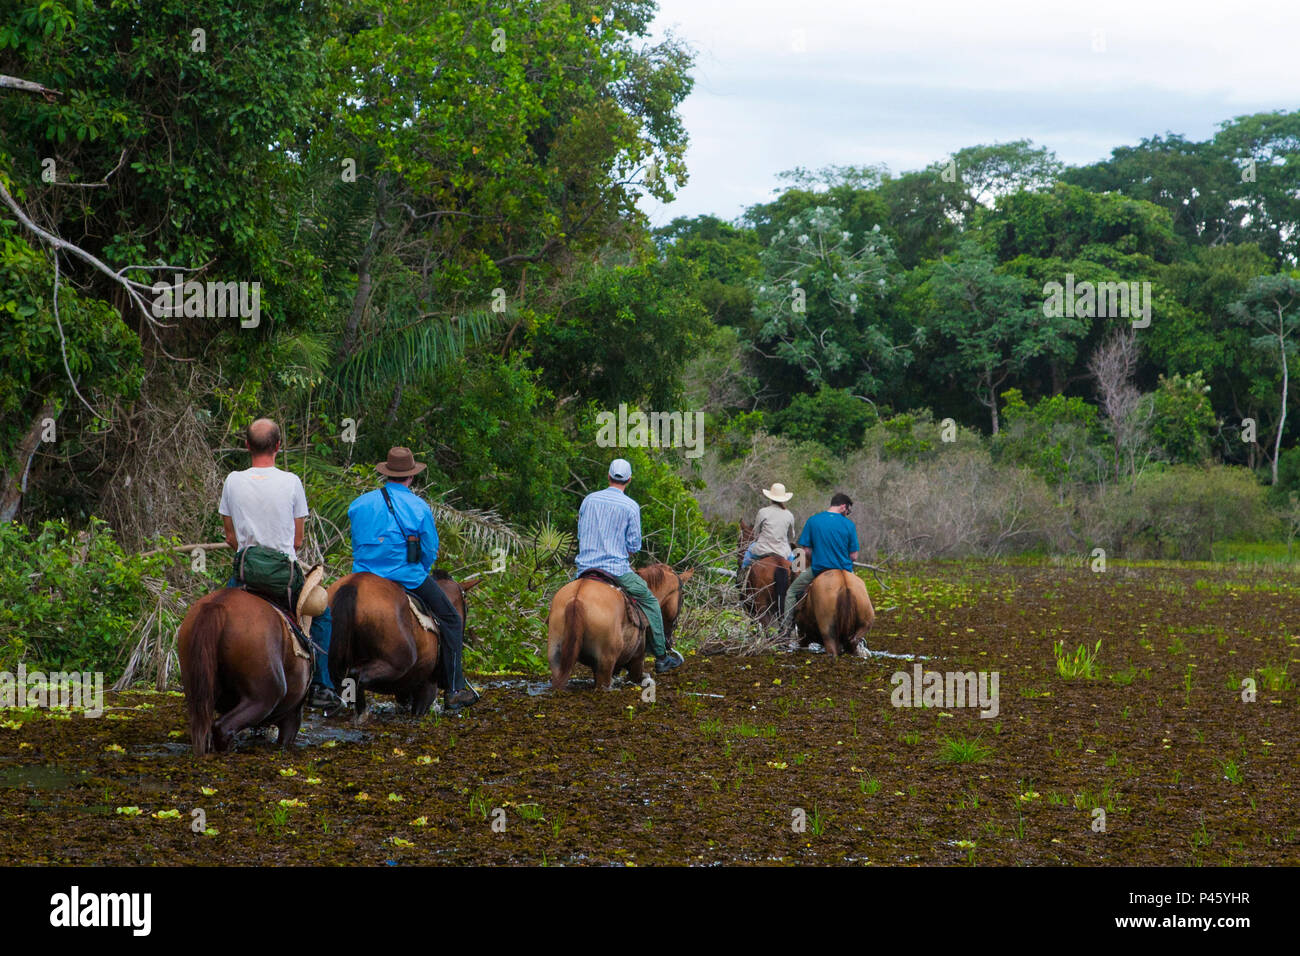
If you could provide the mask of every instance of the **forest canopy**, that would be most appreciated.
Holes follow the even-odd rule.
[[[1070,166],[1031,140],[971,145],[913,171],[847,164],[785,172],[779,193],[731,222],[706,214],[652,228],[637,199],[671,200],[687,177],[681,103],[692,90],[693,49],[678,37],[652,34],[652,1],[489,4],[474,0],[233,3],[229,0],[162,0],[157,4],[0,3],[0,74],[21,81],[0,90],[0,521],[113,537],[124,553],[221,538],[215,506],[223,474],[247,466],[243,429],[262,414],[283,425],[283,466],[303,476],[314,513],[310,548],[339,565],[347,560],[346,507],[393,444],[410,446],[429,467],[425,492],[495,542],[534,529],[572,529],[581,496],[601,484],[612,450],[597,444],[597,416],[620,405],[705,414],[706,456],[696,463],[672,449],[630,449],[653,552],[674,561],[751,509],[754,491],[775,479],[815,496],[859,481],[885,502],[895,466],[942,484],[937,457],[946,445],[1041,505],[1033,533],[997,531],[973,516],[970,548],[1079,548],[1099,542],[1180,554],[1202,547],[1161,530],[1154,490],[1183,468],[1208,476],[1205,499],[1241,503],[1242,521],[1214,531],[1271,534],[1255,506],[1296,511],[1300,460],[1291,396],[1300,306],[1300,110],[1227,117],[1206,141],[1156,134],[1090,165]],[[158,310],[158,281],[255,289],[258,311]],[[892,537],[884,505],[858,520],[880,523],[879,548],[926,535]],[[1049,308],[1052,286],[1082,292],[1067,308]],[[1086,517],[1102,501],[1109,525]]]

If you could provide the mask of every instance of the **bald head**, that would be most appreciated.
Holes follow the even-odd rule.
[[[279,427],[272,419],[262,418],[255,421],[248,427],[246,439],[247,447],[253,456],[273,455],[280,443],[281,439]]]

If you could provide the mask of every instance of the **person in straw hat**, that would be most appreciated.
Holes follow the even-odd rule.
[[[479,698],[464,679],[462,665],[463,619],[429,572],[438,555],[439,540],[431,507],[411,489],[414,480],[427,466],[416,461],[409,447],[391,447],[386,461],[376,464],[376,470],[387,479],[386,484],[353,500],[349,507],[353,553],[353,573],[369,572],[394,581],[417,595],[429,609],[440,627],[441,644],[438,663],[446,710],[453,713],[475,703]]]
[[[779,555],[794,560],[792,549],[795,542],[795,518],[785,505],[793,496],[781,482],[774,482],[770,489],[762,489],[762,493],[771,503],[758,511],[753,527],[754,538],[742,558],[741,574],[757,559],[769,554]]]
[[[281,434],[278,425],[270,419],[260,418],[248,427],[245,441],[251,460],[249,469],[230,473],[224,481],[219,507],[226,543],[237,551],[256,545],[274,549],[297,561],[297,551],[303,544],[308,507],[302,482],[296,475],[276,468],[276,456],[281,447]],[[323,594],[319,586],[324,570],[313,569],[299,593],[296,608],[300,617],[311,617],[310,636],[315,647],[313,677],[308,701],[314,707],[339,711],[344,706],[334,689],[327,664],[332,632],[332,618],[327,604],[320,600]],[[226,586],[239,587],[239,578],[235,575]]]

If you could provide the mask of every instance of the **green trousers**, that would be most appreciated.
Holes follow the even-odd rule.
[[[793,622],[796,605],[815,577],[810,567],[801,573],[791,582],[787,591],[784,614],[782,624],[783,628],[789,628]]]
[[[641,577],[633,571],[618,577],[618,581],[645,613],[649,622],[651,651],[657,659],[667,653],[662,614],[659,602]]]

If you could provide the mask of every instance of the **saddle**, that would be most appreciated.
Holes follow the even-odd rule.
[[[586,579],[595,580],[612,587],[623,597],[628,617],[640,633],[644,634],[648,630],[649,620],[645,613],[631,596],[622,586],[616,578],[608,573],[598,569],[592,568],[578,575],[579,580]]]

